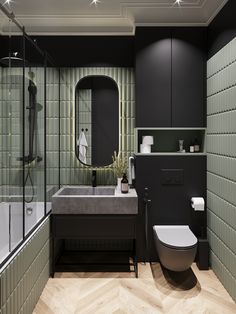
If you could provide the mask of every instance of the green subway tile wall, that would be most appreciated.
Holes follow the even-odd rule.
[[[0,275],[0,314],[15,314],[19,313],[26,314],[32,314],[34,308],[49,277],[50,270],[49,269],[50,264],[49,260],[50,252],[50,223],[48,217],[43,224],[10,263],[3,271]]]
[[[236,37],[208,61],[207,66],[207,151],[208,155],[207,162],[207,180],[208,234],[210,246],[210,260],[213,269],[234,300],[236,300],[236,195],[236,94]]]
[[[91,147],[92,142],[92,138],[91,134],[92,128],[92,114],[91,116],[92,108],[92,89],[77,89],[76,92],[76,96],[77,102],[76,104],[77,110],[79,117],[78,121],[80,128],[86,129],[85,134],[88,146],[86,154],[86,163],[90,165],[91,165],[92,153],[92,145]],[[78,132],[77,130],[78,134],[81,134]]]
[[[22,133],[20,109],[20,105],[22,101],[22,69],[18,68],[11,69],[5,68],[1,68],[0,83],[1,88],[0,93],[0,110],[1,124],[0,135],[1,173],[1,195],[4,196],[9,195],[10,186],[19,188],[11,188],[14,194],[20,195],[23,191],[20,187],[22,180],[21,162],[17,160],[21,153],[21,146],[22,142],[20,140]]]
[[[3,87],[1,83],[0,85],[0,153],[1,159],[4,157],[3,156],[3,150],[4,152],[3,145],[3,120],[4,122],[3,115],[2,99]],[[1,160],[0,164],[0,202],[2,201],[3,189],[3,171],[3,166],[4,162]],[[2,67],[0,67],[0,78],[2,78]]]
[[[0,84],[1,86],[0,104],[1,110],[0,114],[1,118],[0,140],[1,166],[2,195],[22,195],[22,162],[18,159],[23,156],[23,122],[22,118],[23,92],[23,68],[6,68],[1,68]],[[34,81],[37,87],[37,99],[38,106],[42,106],[42,110],[37,110],[37,122],[35,134],[34,149],[34,153],[43,158],[44,156],[44,71],[44,67],[31,67],[30,71],[35,74]],[[44,159],[39,163],[33,163],[30,165],[31,175],[35,188],[35,196],[34,200],[40,201],[44,201]],[[29,155],[29,132],[28,117],[29,111],[25,109],[25,155]],[[29,68],[25,68],[25,108],[29,105],[29,95],[28,88],[30,79],[27,73],[29,73]],[[30,183],[28,179],[26,182],[26,195],[31,195],[32,192]]]
[[[50,67],[46,69],[46,125],[46,176],[47,184],[46,191],[47,189],[47,194],[46,204],[47,212],[49,212],[51,208],[51,197],[59,188],[59,136],[60,132],[59,109],[59,73],[58,69]]]
[[[22,148],[22,107],[23,102],[22,95],[22,68],[16,68],[11,69],[5,68],[0,68],[0,145],[1,165],[0,188],[0,197],[6,195],[22,195],[22,163],[18,158],[23,155]],[[55,68],[46,68],[46,97],[47,102],[46,106],[47,158],[47,201],[49,202],[51,196],[59,187],[59,71]],[[35,196],[34,201],[42,202],[44,199],[44,67],[38,67],[30,69],[35,75],[35,83],[37,87],[37,101],[39,108],[37,115],[37,123],[35,139],[35,149],[38,156],[42,157],[41,163],[31,163],[30,168],[31,175],[34,185]],[[28,155],[28,122],[26,121],[25,141],[25,154]],[[32,190],[29,178],[26,183],[26,195],[32,195]],[[29,102],[28,95],[28,79],[26,74],[26,86],[25,91],[26,99],[26,103],[25,107],[27,107]],[[25,113],[27,121],[28,117],[28,112],[26,109]],[[49,211],[51,207],[49,203],[47,209]],[[8,92],[11,86],[11,93]],[[30,72],[26,69],[26,73]],[[42,105],[42,110],[39,109]]]
[[[91,168],[82,165],[77,159],[75,155],[75,128],[74,124],[75,118],[75,88],[79,80],[84,77],[90,75],[103,75],[108,76],[114,79],[118,85],[120,102],[120,150],[121,154],[128,157],[134,152],[134,136],[135,116],[134,107],[135,109],[134,74],[134,70],[131,68],[122,68],[100,67],[88,68],[61,68],[61,87],[60,98],[61,102],[60,109],[61,114],[60,119],[61,126],[60,131],[61,136],[60,145],[60,154],[61,164],[60,181],[61,185],[74,184],[90,184],[91,180]],[[98,184],[114,184],[115,181],[112,169],[109,167],[97,168],[97,178]]]

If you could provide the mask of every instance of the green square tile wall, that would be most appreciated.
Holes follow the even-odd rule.
[[[61,125],[60,134],[60,152],[61,166],[60,171],[61,185],[76,184],[91,184],[91,168],[82,165],[75,156],[75,129],[74,125],[75,121],[75,88],[80,79],[89,75],[103,75],[111,77],[116,81],[119,90],[120,110],[120,150],[121,154],[128,157],[134,152],[134,136],[135,116],[134,107],[135,109],[134,72],[133,68],[121,68],[101,67],[85,68],[63,68],[60,70],[61,74],[60,97],[60,121]],[[97,178],[98,184],[114,184],[115,181],[112,169],[107,167],[97,169]]]
[[[212,268],[226,288],[234,300],[236,300],[236,200],[236,37],[208,61],[207,66],[207,171],[207,198],[208,234],[210,246],[210,259]]]

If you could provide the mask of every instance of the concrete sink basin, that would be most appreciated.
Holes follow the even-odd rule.
[[[128,194],[123,194],[118,191],[115,186],[100,186],[96,187],[86,186],[64,186],[52,196],[52,214],[93,214],[97,215],[102,214],[138,214],[138,200],[136,190],[131,188]]]
[[[84,186],[66,186],[59,190],[55,195],[71,196],[72,195],[78,196],[82,196],[103,195],[114,195],[115,193],[115,187],[113,186],[100,186],[96,187]]]

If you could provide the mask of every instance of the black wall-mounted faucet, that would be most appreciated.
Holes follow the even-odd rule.
[[[97,186],[96,177],[96,170],[92,170],[92,181],[91,179],[92,183],[92,187],[96,187]]]

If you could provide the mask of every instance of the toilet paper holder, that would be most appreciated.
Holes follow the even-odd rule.
[[[205,209],[205,202],[203,197],[192,197],[191,200],[191,207],[196,211],[204,211]]]

